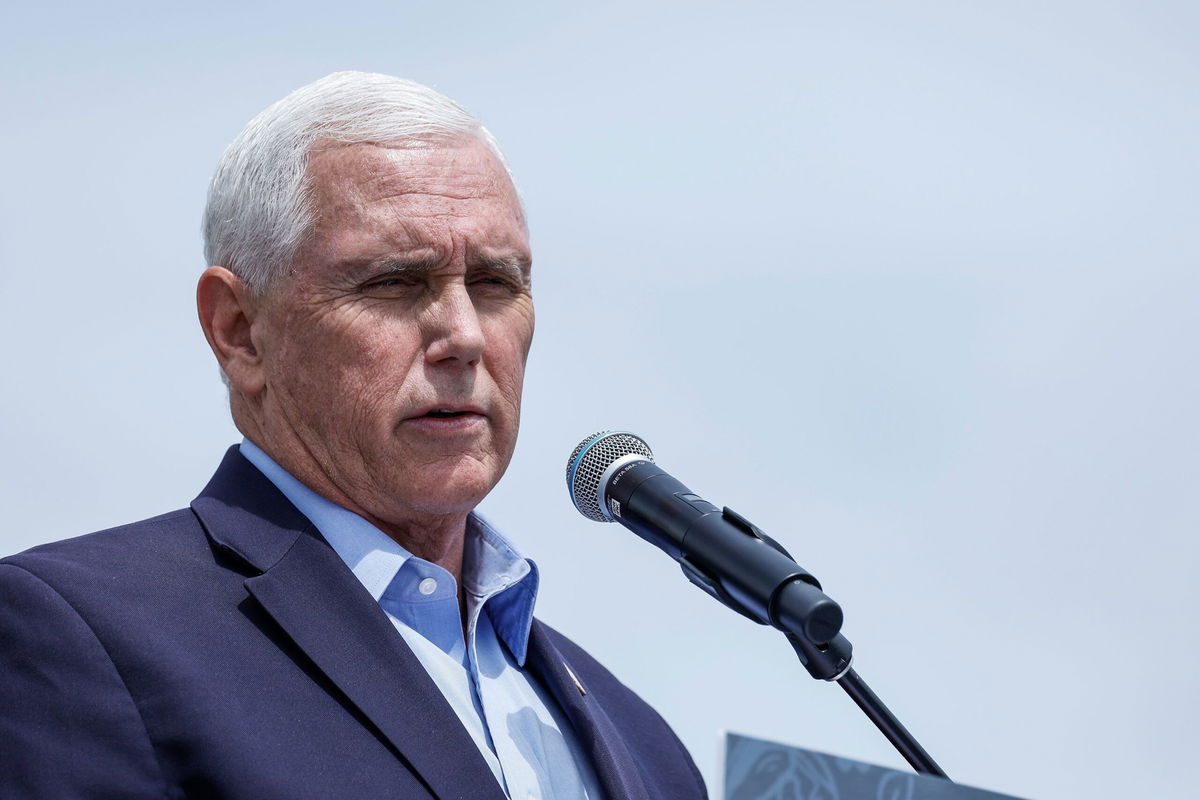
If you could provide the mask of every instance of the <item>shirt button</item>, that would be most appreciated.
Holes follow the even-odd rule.
[[[436,579],[428,577],[420,581],[418,588],[420,593],[427,596],[432,594],[437,590],[438,586]]]

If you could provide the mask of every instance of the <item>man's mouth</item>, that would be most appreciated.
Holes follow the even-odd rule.
[[[474,412],[463,410],[439,409],[433,409],[426,413],[424,416],[435,418],[454,418],[474,413]]]
[[[469,404],[459,405],[455,404],[424,409],[420,409],[411,417],[409,421],[437,421],[443,424],[448,424],[458,419],[463,425],[472,419],[479,419],[486,416],[481,408]]]

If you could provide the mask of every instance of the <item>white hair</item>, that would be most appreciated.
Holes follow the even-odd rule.
[[[349,144],[373,143],[395,147],[420,147],[441,140],[473,136],[486,145],[508,171],[507,164],[495,140],[476,118],[444,95],[415,82],[380,74],[346,71],[332,74],[296,90],[254,117],[221,156],[209,188],[203,226],[206,264],[224,266],[242,278],[259,295],[273,279],[289,273],[296,251],[316,220],[307,172],[310,152],[318,140]]]

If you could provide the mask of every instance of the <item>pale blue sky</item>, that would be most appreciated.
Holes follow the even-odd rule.
[[[196,324],[191,292],[203,264],[198,228],[207,179],[219,154],[250,116],[291,89],[340,68],[379,70],[432,84],[479,114],[504,145],[531,213],[538,317],[519,452],[485,509],[543,568],[541,615],[591,649],[670,720],[714,785],[718,730],[725,728],[898,767],[902,762],[840,690],[808,679],[782,640],[720,608],[685,582],[672,563],[622,529],[585,522],[568,504],[561,474],[570,449],[591,430],[616,426],[641,432],[670,471],[715,502],[732,506],[783,542],[844,606],[860,673],[958,780],[1037,799],[1180,796],[1192,782],[1200,693],[1195,679],[1200,519],[1200,377],[1200,241],[1200,7],[1188,2],[1070,2],[760,3],[465,3],[211,4],[191,7],[118,1],[0,11],[5,178],[0,193],[0,339],[5,345],[1,553],[186,505],[235,438],[214,364]]]

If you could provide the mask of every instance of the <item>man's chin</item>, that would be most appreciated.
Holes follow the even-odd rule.
[[[397,496],[405,498],[409,507],[429,514],[451,515],[468,512],[475,508],[490,492],[501,477],[492,470],[485,470],[477,462],[474,469],[432,470],[403,486]]]

